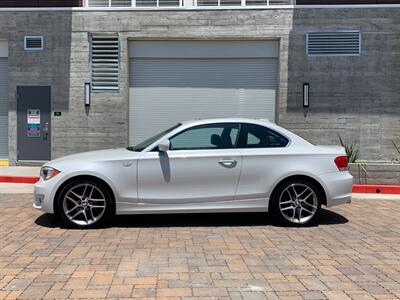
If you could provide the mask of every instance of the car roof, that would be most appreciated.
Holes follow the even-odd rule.
[[[203,119],[199,118],[201,119],[189,120],[181,122],[182,125],[196,125],[214,123],[265,123],[272,123],[267,119],[261,119],[241,118],[207,118]]]

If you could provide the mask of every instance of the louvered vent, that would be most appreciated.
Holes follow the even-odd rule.
[[[119,42],[117,33],[112,35],[92,35],[91,48],[92,90],[117,90],[119,87]]]
[[[360,31],[339,31],[335,32],[312,32],[307,34],[307,55],[332,55],[349,56],[360,55],[361,51],[360,42]]]
[[[42,50],[43,48],[43,36],[25,36],[24,41],[24,49],[27,50]]]

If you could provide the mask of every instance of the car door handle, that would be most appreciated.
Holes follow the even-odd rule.
[[[231,159],[223,159],[218,162],[221,165],[228,167],[232,167],[236,166],[237,160]]]

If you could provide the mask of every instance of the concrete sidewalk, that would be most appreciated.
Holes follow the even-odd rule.
[[[16,166],[13,166],[9,167],[0,167],[0,176],[22,176],[35,177],[39,177],[40,173],[40,167],[32,167]]]
[[[14,183],[0,183],[0,194],[32,194],[34,189],[34,184]]]
[[[398,194],[383,194],[375,193],[371,194],[367,193],[353,193],[352,195],[352,199],[355,200],[366,199],[385,200],[400,200],[400,195]]]

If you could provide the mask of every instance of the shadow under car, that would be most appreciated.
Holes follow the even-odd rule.
[[[266,213],[199,213],[195,214],[153,214],[131,215],[122,215],[114,216],[103,228],[115,227],[126,228],[133,227],[138,228],[161,227],[205,227],[228,226],[232,227],[237,226],[283,226],[275,221],[274,218]],[[320,215],[315,223],[309,226],[314,227],[320,225],[330,225],[343,224],[348,222],[347,218],[335,212],[325,209],[321,209]],[[40,226],[51,228],[59,227],[66,228],[57,219],[55,215],[49,214],[43,214],[36,219],[35,223]]]

